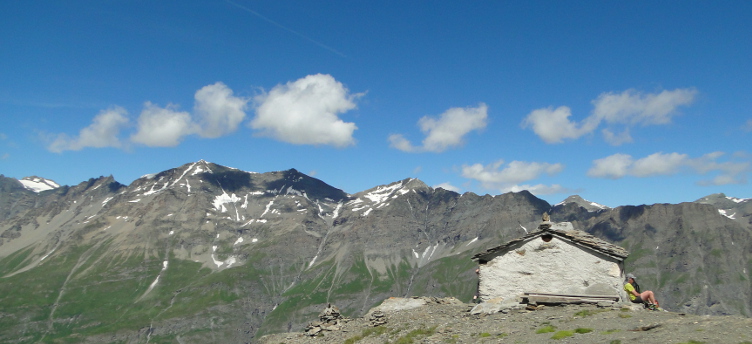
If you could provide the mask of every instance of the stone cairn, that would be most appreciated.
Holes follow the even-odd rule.
[[[388,322],[387,321],[386,315],[383,311],[377,310],[371,313],[369,317],[370,326],[374,327],[384,325]]]
[[[342,316],[338,307],[328,304],[326,308],[319,314],[319,321],[309,323],[305,329],[305,335],[312,336],[323,335],[322,331],[337,331],[341,329],[341,324],[350,320]]]

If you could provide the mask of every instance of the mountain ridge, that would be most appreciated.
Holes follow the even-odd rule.
[[[27,338],[16,342],[62,339],[74,334],[88,340],[127,341],[159,340],[176,342],[176,335],[196,341],[248,342],[262,334],[300,329],[323,304],[334,301],[346,314],[361,315],[385,298],[418,296],[455,297],[469,302],[478,281],[470,255],[525,234],[525,228],[535,228],[544,212],[550,212],[552,220],[573,222],[574,227],[621,245],[633,253],[624,263],[663,298],[669,308],[700,314],[751,314],[752,227],[722,215],[715,205],[687,202],[676,205],[625,206],[591,211],[574,202],[553,206],[526,191],[490,196],[431,188],[418,179],[409,178],[350,194],[293,169],[262,173],[242,171],[201,160],[140,178],[125,186],[110,176],[36,193],[19,186],[19,182],[0,177],[0,291],[1,327],[0,340]],[[36,286],[29,290],[13,289],[14,284]],[[206,327],[206,318],[223,323]]]

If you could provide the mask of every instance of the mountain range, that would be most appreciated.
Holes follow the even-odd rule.
[[[19,180],[0,175],[0,341],[11,343],[50,342],[137,342],[160,343],[209,342],[251,342],[262,334],[299,330],[330,302],[337,305],[346,316],[361,316],[388,296],[451,296],[470,302],[478,282],[471,255],[516,238],[535,228],[546,211],[553,221],[570,221],[575,227],[630,250],[624,267],[639,277],[642,288],[654,290],[664,309],[699,314],[752,316],[752,200],[716,194],[686,203],[607,207],[573,196],[553,206],[526,191],[490,196],[431,188],[418,179],[406,179],[349,194],[294,169],[263,173],[246,172],[201,160],[159,173],[146,175],[125,186],[110,177],[93,178],[74,186],[61,186],[51,180],[35,176]]]

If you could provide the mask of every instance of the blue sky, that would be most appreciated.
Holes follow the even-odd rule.
[[[127,185],[139,177],[202,159],[247,171],[264,172],[295,168],[351,193],[410,177],[419,178],[431,186],[492,195],[525,189],[554,204],[573,194],[610,206],[691,201],[718,191],[738,198],[752,197],[749,183],[752,158],[752,1],[649,1],[611,2],[537,1],[231,1],[4,1],[0,5],[0,173],[15,178],[38,175],[70,186],[103,174]]]

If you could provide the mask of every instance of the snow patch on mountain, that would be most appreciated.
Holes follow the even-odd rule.
[[[736,212],[729,215],[727,211],[722,209],[718,209],[718,212],[722,215],[730,219],[735,219]]]
[[[169,185],[169,181],[166,181],[160,189],[155,190],[154,187],[161,182],[163,178],[161,178],[151,186],[150,190],[144,193],[143,192],[143,196],[147,196],[158,193],[166,189]]]
[[[44,260],[52,254],[57,248],[57,246],[55,247],[48,253],[40,259],[40,262]]]
[[[189,167],[184,170],[180,177],[173,182],[172,185],[175,186],[196,164],[197,163],[192,163]],[[188,184],[188,189],[190,193],[190,187]]]
[[[389,186],[380,186],[375,190],[362,196],[368,199],[373,203],[379,204],[390,198],[394,192],[399,192],[400,194],[404,194],[410,191],[402,189],[402,182],[397,183]]]
[[[262,217],[267,213],[269,212],[271,206],[272,206],[274,202],[273,200],[269,202],[266,206],[265,210],[261,215],[260,217]]]
[[[19,181],[25,188],[34,192],[38,193],[44,191],[55,189],[61,186],[52,180],[34,176],[29,177],[25,177]]]
[[[237,196],[233,193],[232,195],[228,195],[227,193],[223,191],[223,194],[215,197],[213,203],[212,203],[214,207],[217,211],[221,211],[223,213],[227,211],[225,204],[228,203],[232,203],[237,202],[241,200],[241,198]]]
[[[364,192],[357,198],[346,203],[345,206],[351,207],[351,211],[356,212],[364,210],[366,211],[361,216],[367,216],[375,209],[379,209],[390,205],[389,201],[409,193],[416,191],[409,185],[415,180],[411,178],[384,186],[385,185],[379,186],[369,191]]]
[[[293,188],[293,186],[289,186],[286,190],[285,194],[288,195],[292,194],[295,195],[303,197],[304,193]]]
[[[213,171],[208,167],[208,163],[206,161],[202,160],[201,159],[198,163],[202,165],[196,166],[192,175],[196,175],[200,173],[213,173]]]
[[[143,298],[145,296],[157,285],[161,275],[167,268],[168,266],[168,261],[166,260],[164,261],[163,262],[163,267],[155,279],[150,285],[143,295],[139,298],[139,300]]]
[[[227,268],[231,267],[233,264],[237,262],[237,261],[236,257],[232,256],[228,257],[229,258],[223,261],[217,260],[214,254],[215,253],[211,253],[211,258],[215,265],[219,268],[226,264],[227,264]]]

